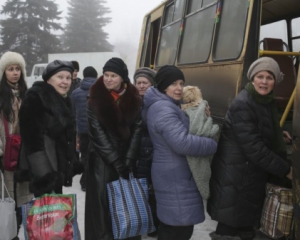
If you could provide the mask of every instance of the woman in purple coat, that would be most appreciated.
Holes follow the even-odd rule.
[[[217,145],[214,140],[189,134],[189,121],[187,117],[180,108],[180,104],[185,80],[184,76],[180,69],[174,66],[166,65],[157,72],[155,79],[156,87],[150,87],[144,96],[143,118],[147,123],[150,136],[153,143],[154,151],[151,173],[152,179],[157,201],[157,214],[161,224],[158,231],[158,240],[187,240],[191,238],[193,231],[194,225],[203,222],[205,218],[202,200],[193,178],[187,162],[186,156],[207,156],[215,153]]]

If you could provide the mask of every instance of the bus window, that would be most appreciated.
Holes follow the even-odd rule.
[[[249,4],[249,0],[238,0],[240,1],[232,0],[223,0],[221,8],[221,16],[219,24],[217,26],[217,31],[215,39],[213,56],[213,60],[217,61],[224,60],[234,59],[238,58],[241,52],[243,46],[245,29]]]
[[[288,42],[287,31],[287,25],[286,20],[281,20],[283,21],[279,21],[269,24],[268,24],[261,26],[260,33],[260,40],[262,40],[265,38],[274,38],[281,39],[286,43]],[[273,30],[276,29],[276,31]]]
[[[217,1],[215,0],[191,0],[189,1],[188,14],[193,12],[212,3]]]
[[[175,0],[172,4],[168,5],[165,11],[164,26],[162,27],[160,41],[158,49],[158,53],[156,61],[156,66],[160,66],[168,64],[174,64],[175,60],[177,47],[178,43],[180,26],[182,15],[183,14],[184,0]]]
[[[291,49],[295,52],[300,52],[300,27],[299,29],[300,23],[300,18],[295,18],[297,19],[293,19],[291,23],[292,23],[292,45],[293,49]]]
[[[151,17],[149,16],[147,20],[145,33],[144,38],[142,51],[141,56],[140,62],[140,66],[145,66],[145,64],[144,63],[147,50],[149,35],[151,21]]]
[[[183,33],[180,50],[178,61],[178,64],[182,64],[200,62],[206,62],[209,57],[215,21],[216,4],[197,12],[187,16]],[[194,1],[190,1],[190,4],[193,4]]]

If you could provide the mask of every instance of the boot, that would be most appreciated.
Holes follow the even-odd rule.
[[[232,236],[220,235],[216,234],[216,232],[213,232],[208,235],[210,236],[212,240],[241,240],[240,237],[236,236]]]

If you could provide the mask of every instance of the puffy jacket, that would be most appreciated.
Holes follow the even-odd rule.
[[[210,184],[211,197],[208,201],[208,213],[211,215],[212,219],[233,227],[245,227],[254,226],[260,217],[262,205],[264,200],[268,172],[283,178],[289,171],[289,164],[271,151],[271,143],[273,135],[273,119],[270,106],[267,104],[260,104],[254,101],[254,100],[247,90],[243,89],[235,99],[229,109],[226,115],[224,124],[222,129],[217,151],[213,158],[212,167],[212,176]]]
[[[96,79],[97,78],[92,78],[88,77],[83,79],[79,87],[72,92],[71,96],[73,107],[74,113],[76,117],[77,133],[88,133],[87,112],[86,113],[87,102],[87,98],[89,91],[90,87],[95,83]]]
[[[156,88],[152,87],[147,90],[144,99],[143,118],[147,123],[149,133],[153,143],[154,151],[151,173],[154,188],[157,201],[157,213],[158,217],[163,223],[174,226],[184,226],[193,225],[204,221],[204,212],[202,199],[198,191],[187,162],[186,155],[197,156],[206,156],[214,154],[217,145],[214,140],[189,134],[189,121],[187,117],[180,108],[178,103],[166,95],[160,92]]]

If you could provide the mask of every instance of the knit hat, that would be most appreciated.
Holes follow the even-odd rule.
[[[73,64],[71,62],[67,61],[56,60],[54,61],[49,63],[46,67],[42,75],[42,77],[44,81],[48,81],[52,76],[61,71],[67,71],[71,73],[71,75],[73,74],[74,70]]]
[[[122,59],[114,57],[112,58],[106,62],[103,68],[103,73],[107,71],[110,71],[115,73],[121,76],[122,78],[125,82],[129,82],[130,81],[128,77],[128,71],[127,66]]]
[[[152,69],[147,67],[143,67],[138,69],[137,69],[134,75],[134,81],[135,85],[136,83],[137,78],[141,77],[145,77],[146,78],[150,81],[151,85],[154,85],[154,78],[156,74],[156,73],[157,72]]]
[[[0,60],[0,82],[7,66],[15,64],[20,66],[22,73],[24,78],[26,78],[26,65],[23,56],[16,52],[14,52],[8,51],[3,54]]]
[[[156,88],[161,92],[164,92],[165,89],[174,82],[178,80],[182,80],[185,81],[185,79],[183,73],[180,69],[175,66],[171,65],[166,65],[161,68],[160,68],[155,76],[154,80],[156,84]]]
[[[86,78],[86,77],[97,78],[98,74],[94,67],[90,66],[86,67],[83,71],[83,77]]]
[[[79,67],[79,63],[76,61],[71,61],[72,65],[73,65],[74,69],[75,70],[79,71],[80,70]]]
[[[275,80],[275,84],[279,84],[283,79],[284,78],[284,74],[281,72],[278,64],[273,58],[267,57],[262,57],[253,62],[249,68],[247,75],[248,79],[252,82],[253,78],[258,72],[263,71],[271,71],[274,76]]]

